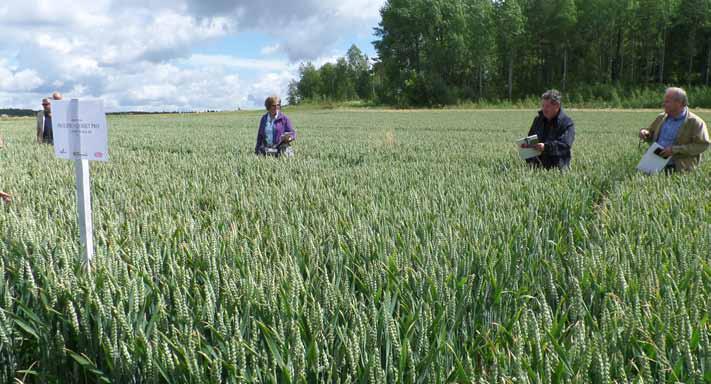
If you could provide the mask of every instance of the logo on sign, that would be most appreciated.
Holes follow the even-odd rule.
[[[101,152],[97,152],[94,154],[96,158],[101,158],[103,157],[103,153]]]

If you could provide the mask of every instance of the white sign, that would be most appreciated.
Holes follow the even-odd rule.
[[[663,157],[661,153],[663,149],[659,144],[653,143],[643,157],[637,167],[637,170],[647,174],[654,174],[659,172],[663,170],[670,161],[670,157]]]
[[[108,161],[108,139],[106,118],[101,100],[84,100],[73,99],[64,101],[52,101],[52,126],[54,142],[55,155],[60,158],[74,160],[77,192],[77,205],[81,244],[86,266],[90,267],[93,257],[93,230],[90,185],[89,160]]]
[[[85,160],[108,161],[108,128],[102,100],[84,100],[72,99],[70,100],[60,100],[52,102],[52,126],[54,142],[55,155],[60,158],[74,160]]]

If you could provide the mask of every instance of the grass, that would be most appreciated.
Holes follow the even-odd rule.
[[[15,195],[13,203],[2,207],[0,261],[0,381],[51,382],[479,382],[643,382],[710,381],[711,206],[711,162],[689,175],[643,177],[633,170],[640,156],[635,132],[653,120],[655,112],[576,111],[577,134],[572,170],[567,173],[531,171],[518,162],[512,142],[527,132],[533,111],[346,111],[286,109],[298,131],[297,158],[287,161],[253,157],[258,112],[181,115],[110,117],[110,163],[91,164],[97,261],[90,275],[80,268],[72,163],[55,159],[49,147],[32,144],[34,120],[0,121],[0,131],[7,145],[0,153],[3,168],[0,188]]]

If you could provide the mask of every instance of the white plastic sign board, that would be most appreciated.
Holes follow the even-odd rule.
[[[75,168],[77,195],[77,211],[82,249],[86,265],[90,267],[93,257],[93,229],[90,184],[91,186],[89,160],[108,161],[108,139],[106,118],[101,100],[84,100],[72,99],[65,101],[61,100],[52,102],[52,125],[55,155],[60,158],[74,160]]]
[[[54,142],[55,155],[60,158],[74,160],[108,161],[108,129],[102,100],[84,100],[73,99],[69,100],[52,101],[52,126]]]

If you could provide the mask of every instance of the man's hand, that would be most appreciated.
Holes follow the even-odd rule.
[[[639,138],[642,140],[646,140],[650,138],[650,133],[649,131],[645,129],[641,129],[639,133]]]
[[[0,191],[0,200],[1,198],[4,202],[8,203],[10,202],[12,198],[11,195],[7,194],[7,193]]]
[[[661,155],[665,158],[671,157],[673,155],[672,148],[670,145],[669,147],[665,148],[661,151]]]
[[[535,150],[542,152],[544,152],[545,146],[545,144],[543,143],[538,143],[532,146]]]

